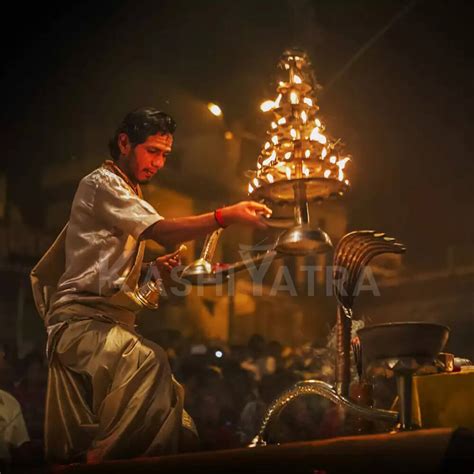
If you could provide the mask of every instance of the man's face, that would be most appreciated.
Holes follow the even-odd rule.
[[[158,134],[148,136],[145,142],[138,145],[130,149],[127,161],[127,174],[135,181],[141,184],[147,184],[153,177],[165,164],[167,156],[171,151],[173,139],[171,134]]]

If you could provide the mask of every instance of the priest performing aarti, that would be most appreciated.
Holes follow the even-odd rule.
[[[44,321],[48,334],[49,375],[46,408],[45,434],[46,456],[50,462],[99,462],[105,460],[177,453],[182,440],[195,436],[193,421],[183,408],[184,390],[174,379],[164,350],[135,331],[136,313],[144,307],[156,307],[156,300],[171,282],[171,270],[179,264],[179,250],[151,262],[156,272],[149,272],[149,265],[143,263],[145,240],[152,240],[169,248],[205,235],[219,228],[235,224],[266,227],[261,214],[269,215],[272,211],[262,203],[245,201],[201,215],[178,218],[164,218],[142,197],[141,186],[147,184],[164,165],[172,148],[176,124],[170,116],[153,108],[142,108],[127,114],[109,144],[111,159],[82,179],[73,200],[69,221],[55,242],[32,271],[31,276],[36,305]],[[152,302],[144,300],[139,288],[151,282],[144,282],[144,276],[157,273],[159,277],[150,287],[157,290]]]

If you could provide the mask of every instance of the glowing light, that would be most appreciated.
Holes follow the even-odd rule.
[[[270,142],[266,142],[264,145],[264,149],[266,150],[270,148],[271,145]]]
[[[325,147],[322,149],[321,156],[323,159],[327,156],[327,150]]]
[[[271,100],[266,100],[268,101],[264,101],[260,106],[260,108],[263,112],[267,112],[269,111],[275,107],[275,102]]]
[[[309,98],[305,97],[303,100],[304,103],[310,106],[313,106],[313,102],[311,98]]]
[[[276,154],[274,150],[269,157],[262,162],[263,167],[264,166],[268,166],[273,162],[276,157]]]
[[[293,139],[296,139],[297,133],[296,135],[296,130],[292,128],[290,131],[290,134]]]
[[[218,350],[215,352],[215,356],[218,358],[222,358],[223,356],[223,352],[219,350]]]
[[[258,188],[260,185],[258,178],[255,177],[253,180],[253,183],[256,188]]]
[[[291,168],[287,167],[285,171],[287,179],[291,179]]]
[[[275,146],[276,145],[278,144],[278,137],[279,136],[275,135],[273,136],[272,136],[271,140]]]
[[[338,167],[342,170],[344,169],[346,164],[350,159],[351,158],[347,157],[341,160],[337,163]]]
[[[330,174],[331,176],[331,171],[329,170],[325,170],[324,175],[325,178],[329,178]]]
[[[296,84],[301,84],[302,82],[301,78],[299,76],[295,74],[293,77],[293,82]]]
[[[230,131],[226,131],[224,134],[225,139],[228,140],[232,140],[234,137],[233,133]]]
[[[290,100],[291,104],[297,104],[299,103],[299,99],[297,93],[293,91],[290,94]]]
[[[304,175],[307,177],[309,176],[310,172],[309,168],[303,165],[302,170]]]
[[[331,162],[329,163],[335,164],[337,160],[337,157],[333,155],[334,156],[331,156],[329,160]]]
[[[305,157],[308,158],[311,156],[311,152],[308,148],[305,152]]]
[[[284,156],[285,158],[285,159],[289,160],[291,158],[292,154],[291,152],[286,152]]]
[[[280,102],[282,98],[282,94],[279,94],[277,98],[274,103],[275,108],[279,107],[280,106]]]
[[[304,123],[308,122],[307,121],[307,115],[305,111],[302,111],[300,115],[303,122]]]
[[[347,179],[344,181],[346,185],[349,185],[349,180]]]
[[[286,123],[286,119],[287,118],[283,117],[279,119],[277,123],[280,125],[284,125]]]
[[[217,117],[222,116],[222,111],[220,107],[217,104],[213,103],[208,103],[207,108],[208,106],[208,109],[213,115]]]
[[[274,182],[274,178],[272,174],[268,173],[266,176],[267,180],[269,183],[273,183]]]
[[[317,127],[321,127],[322,125],[319,119],[317,117],[315,120],[315,123]]]
[[[322,144],[326,144],[327,140],[325,136],[320,133],[318,127],[314,127],[310,135],[310,140],[317,141]]]
[[[249,183],[248,188],[248,192],[249,194],[253,193],[254,189],[251,184],[252,183]]]
[[[271,127],[272,129],[276,129],[277,128],[277,124],[275,122],[271,122]]]

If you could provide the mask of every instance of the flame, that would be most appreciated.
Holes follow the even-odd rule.
[[[289,160],[291,157],[292,153],[290,152],[286,152],[284,156],[285,158],[285,159]]]
[[[311,156],[311,152],[308,148],[305,152],[305,157],[308,158]]]
[[[313,106],[313,102],[311,98],[309,98],[305,97],[303,100],[304,103],[310,106]]]
[[[293,82],[296,84],[301,84],[302,82],[301,78],[299,76],[295,74],[293,77]]]
[[[335,164],[337,160],[336,156],[332,155],[334,156],[331,156],[329,160],[331,162],[329,163]]]
[[[290,131],[290,134],[293,139],[296,139],[297,133],[296,135],[296,130],[292,128]]]
[[[321,155],[321,157],[324,159],[325,158],[327,154],[327,150],[325,146],[322,150]]]
[[[276,154],[274,150],[269,157],[262,162],[263,167],[264,166],[267,166],[271,164],[274,160],[276,158]]]
[[[267,112],[274,108],[276,105],[274,101],[270,100],[266,100],[260,105],[260,109],[264,112]]]
[[[277,128],[277,124],[275,122],[271,122],[271,127],[272,129],[276,129]]]
[[[337,163],[338,167],[342,170],[344,169],[346,164],[350,159],[351,158],[347,157],[341,160]]]
[[[343,181],[344,177],[343,169],[344,169],[346,164],[350,159],[351,158],[347,157],[338,162],[337,165],[339,169],[338,175],[338,179],[341,181]]]
[[[307,119],[307,115],[305,111],[302,111],[300,117],[301,115],[301,118],[304,124],[305,122],[306,124]]]
[[[310,135],[310,140],[318,141],[320,143],[324,145],[327,141],[326,137],[319,132],[319,128],[318,127],[314,127]]]
[[[330,174],[331,176],[331,171],[329,170],[325,170],[324,175],[325,178],[329,178]]]
[[[264,145],[264,149],[266,150],[270,148],[271,145],[270,142],[266,142]]]
[[[286,123],[286,119],[285,117],[281,117],[278,121],[277,123],[281,125],[284,125]]]
[[[297,93],[293,91],[291,91],[290,96],[290,100],[291,104],[297,104],[299,103],[299,99]]]

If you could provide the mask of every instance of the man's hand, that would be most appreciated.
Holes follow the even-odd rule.
[[[158,275],[167,294],[169,297],[170,290],[173,286],[173,282],[172,273],[173,268],[181,264],[180,255],[182,248],[179,248],[178,250],[170,254],[167,254],[157,258],[153,264],[155,265],[158,271]]]
[[[243,201],[234,205],[222,208],[222,215],[225,226],[237,223],[251,225],[260,228],[266,228],[267,224],[263,221],[262,217],[266,216],[270,217],[273,211],[265,205],[254,201]]]
[[[173,268],[180,265],[180,253],[181,249],[175,250],[175,252],[161,256],[156,259],[154,263],[159,271],[161,278],[167,275],[169,276]]]

